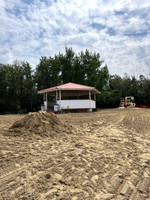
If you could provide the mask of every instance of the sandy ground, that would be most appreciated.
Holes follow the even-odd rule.
[[[9,200],[32,200],[36,199],[43,200],[107,200],[111,199],[118,200],[150,200],[150,110],[146,109],[109,109],[93,113],[80,113],[57,115],[60,120],[73,128],[69,133],[62,132],[52,137],[38,137],[34,134],[30,137],[14,136],[5,134],[13,123],[25,116],[22,115],[0,115],[0,199]]]

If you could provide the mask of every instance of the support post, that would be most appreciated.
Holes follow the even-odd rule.
[[[90,107],[89,111],[92,111],[91,104],[91,91],[89,91],[89,107]]]
[[[61,96],[61,90],[59,90],[59,97],[60,105],[59,103],[60,109],[61,110],[62,109]]]
[[[46,103],[45,106],[47,112],[48,109],[48,103],[47,92],[46,95]]]
[[[91,101],[91,91],[89,91],[89,98]]]
[[[43,93],[43,104],[41,106],[41,110],[44,111],[45,109],[45,93]]]
[[[94,105],[95,110],[96,108],[96,94],[94,94],[94,101],[95,99]]]
[[[59,90],[59,100],[61,100],[61,90]]]
[[[58,91],[56,89],[56,102],[57,104],[58,95]]]

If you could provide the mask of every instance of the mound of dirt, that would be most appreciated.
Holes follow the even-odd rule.
[[[26,135],[33,134],[41,136],[53,136],[57,134],[55,133],[63,133],[61,132],[69,133],[71,132],[71,128],[70,126],[66,124],[61,122],[56,115],[52,113],[48,113],[44,111],[40,111],[38,112],[30,113],[20,120],[14,123],[9,129],[9,133],[11,133],[11,135],[19,136],[20,135]]]

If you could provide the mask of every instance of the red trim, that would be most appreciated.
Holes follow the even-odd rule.
[[[55,111],[53,110],[48,110],[45,112],[50,113],[51,112],[55,114]]]
[[[62,100],[90,100],[95,101],[97,100],[91,99],[61,99]],[[59,99],[57,99],[57,100],[61,100]]]
[[[73,109],[62,109],[61,111],[57,111],[57,112],[53,110],[49,111],[45,111],[48,113],[53,112],[51,113],[57,114],[55,113],[60,114],[64,111],[75,110],[89,110],[91,108],[75,108]],[[96,108],[92,108],[92,110],[96,110]]]
[[[97,108],[71,108],[69,109],[62,109],[62,111],[65,110],[84,110],[95,109]]]
[[[57,112],[53,110],[49,111],[47,111],[48,113],[53,112],[55,114],[63,114],[63,111],[76,110],[89,110],[91,108],[75,108],[71,109],[62,109],[61,111],[57,111]],[[92,110],[96,110],[98,108],[92,108]]]
[[[143,105],[137,105],[134,107],[143,108],[150,108],[150,104],[147,104]]]

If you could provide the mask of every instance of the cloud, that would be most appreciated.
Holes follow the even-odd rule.
[[[150,50],[150,4],[149,0],[142,1],[120,0],[87,0],[86,2],[82,0],[31,0],[33,1],[25,0],[1,0],[0,5],[0,16],[0,63],[11,63],[15,60],[26,60],[35,68],[38,63],[41,56],[53,56],[60,52],[64,52],[66,45],[72,47],[77,53],[86,49],[100,53],[101,57],[108,66],[110,73],[122,75],[126,72],[131,74],[134,71],[142,66],[149,66],[150,62],[150,58],[149,54]]]

